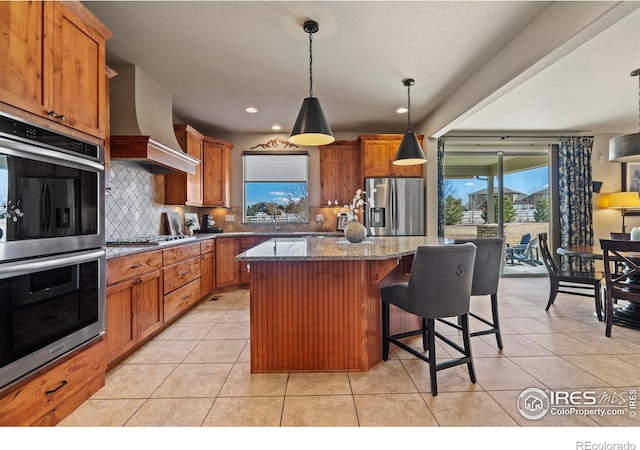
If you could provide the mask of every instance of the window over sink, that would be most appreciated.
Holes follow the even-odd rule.
[[[287,223],[309,223],[308,204],[308,152],[243,152],[243,223],[260,224]]]

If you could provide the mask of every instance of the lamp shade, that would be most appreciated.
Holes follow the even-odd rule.
[[[335,141],[335,139],[322,110],[319,100],[315,97],[308,97],[304,99],[288,141],[294,144],[304,146],[319,146],[329,144]]]
[[[627,208],[640,208],[640,197],[638,192],[617,192],[609,194],[607,203],[607,207],[610,208],[626,209]]]
[[[640,133],[636,133],[615,137],[609,141],[609,162],[625,162],[640,161]]]
[[[414,132],[406,132],[404,135],[393,162],[394,165],[414,165],[426,163],[427,161],[422,149]]]

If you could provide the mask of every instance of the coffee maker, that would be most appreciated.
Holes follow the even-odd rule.
[[[208,214],[204,214],[203,216],[202,214],[202,223],[200,232],[203,233],[218,233],[222,231],[222,230],[216,227],[212,215]]]

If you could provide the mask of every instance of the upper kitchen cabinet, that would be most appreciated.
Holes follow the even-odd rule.
[[[174,130],[179,143],[184,152],[202,162],[196,165],[194,174],[171,174],[165,175],[165,204],[181,204],[192,206],[203,206],[203,186],[202,182],[203,164],[203,142],[204,136],[191,126],[184,124],[175,124]]]
[[[329,200],[333,205],[336,200],[340,206],[350,203],[357,188],[362,188],[361,158],[358,143],[357,141],[335,141],[334,143],[323,146],[319,148],[320,171],[320,206],[326,206]]]
[[[26,111],[46,120],[45,122],[59,124],[104,140],[107,121],[105,89],[105,56],[106,40],[111,37],[111,32],[90,12],[79,2],[22,1],[18,2],[0,2],[0,14],[3,32],[0,38],[0,101],[10,106]]]
[[[401,166],[397,165],[393,165],[393,160],[401,142],[403,135],[395,134],[381,134],[377,135],[370,135],[360,136],[359,139],[362,156],[363,178],[384,177],[423,177],[423,165]],[[422,146],[423,135],[417,135],[419,141]]]
[[[226,141],[209,137],[205,137],[203,141],[203,165],[202,170],[203,202],[205,207],[231,207],[230,199],[231,157],[232,144]]]
[[[165,204],[177,204],[201,207],[230,207],[230,166],[231,150],[233,146],[230,142],[205,136],[189,125],[175,124],[174,128],[178,141],[185,152],[202,162],[196,166],[196,174],[180,175],[165,175]]]

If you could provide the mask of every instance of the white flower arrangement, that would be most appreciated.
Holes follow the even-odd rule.
[[[363,206],[367,203],[360,197],[366,192],[358,188],[352,200],[350,205],[344,205],[342,209],[342,213],[346,213],[349,222],[358,221],[358,214],[363,211]]]

